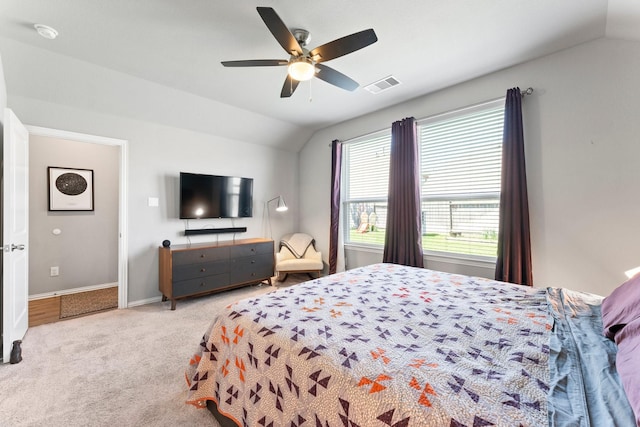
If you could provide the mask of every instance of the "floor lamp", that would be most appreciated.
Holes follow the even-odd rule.
[[[282,195],[280,195],[268,200],[265,204],[265,210],[267,214],[267,219],[269,227],[270,232],[270,236],[269,236],[272,240],[272,230],[270,218],[269,207],[269,203],[270,203],[277,200],[277,202],[276,211],[281,212],[287,211],[288,209],[287,205],[286,204]]]

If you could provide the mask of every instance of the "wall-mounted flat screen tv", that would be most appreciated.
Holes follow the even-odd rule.
[[[180,219],[230,218],[252,217],[253,191],[253,178],[248,178],[200,174],[180,172]]]

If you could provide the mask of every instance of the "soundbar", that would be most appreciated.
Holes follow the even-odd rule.
[[[247,232],[247,227],[232,227],[228,228],[216,228],[194,229],[186,229],[184,233],[186,237],[188,235],[213,234],[232,233],[243,232]]]

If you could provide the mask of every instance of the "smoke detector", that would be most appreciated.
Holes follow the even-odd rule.
[[[55,39],[58,35],[58,31],[53,28],[46,25],[40,24],[35,24],[34,27],[40,36],[41,36],[47,39],[51,40]]]

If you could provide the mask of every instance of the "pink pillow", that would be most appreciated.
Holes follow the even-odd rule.
[[[627,397],[636,417],[636,425],[640,427],[640,317],[626,324],[619,332],[615,334],[615,341],[618,346],[618,351],[616,357],[616,369],[621,379]]]
[[[606,337],[613,339],[617,332],[621,330],[625,325],[640,317],[640,274],[637,274],[614,290],[608,297],[604,298],[601,308],[603,325],[603,332]]]

